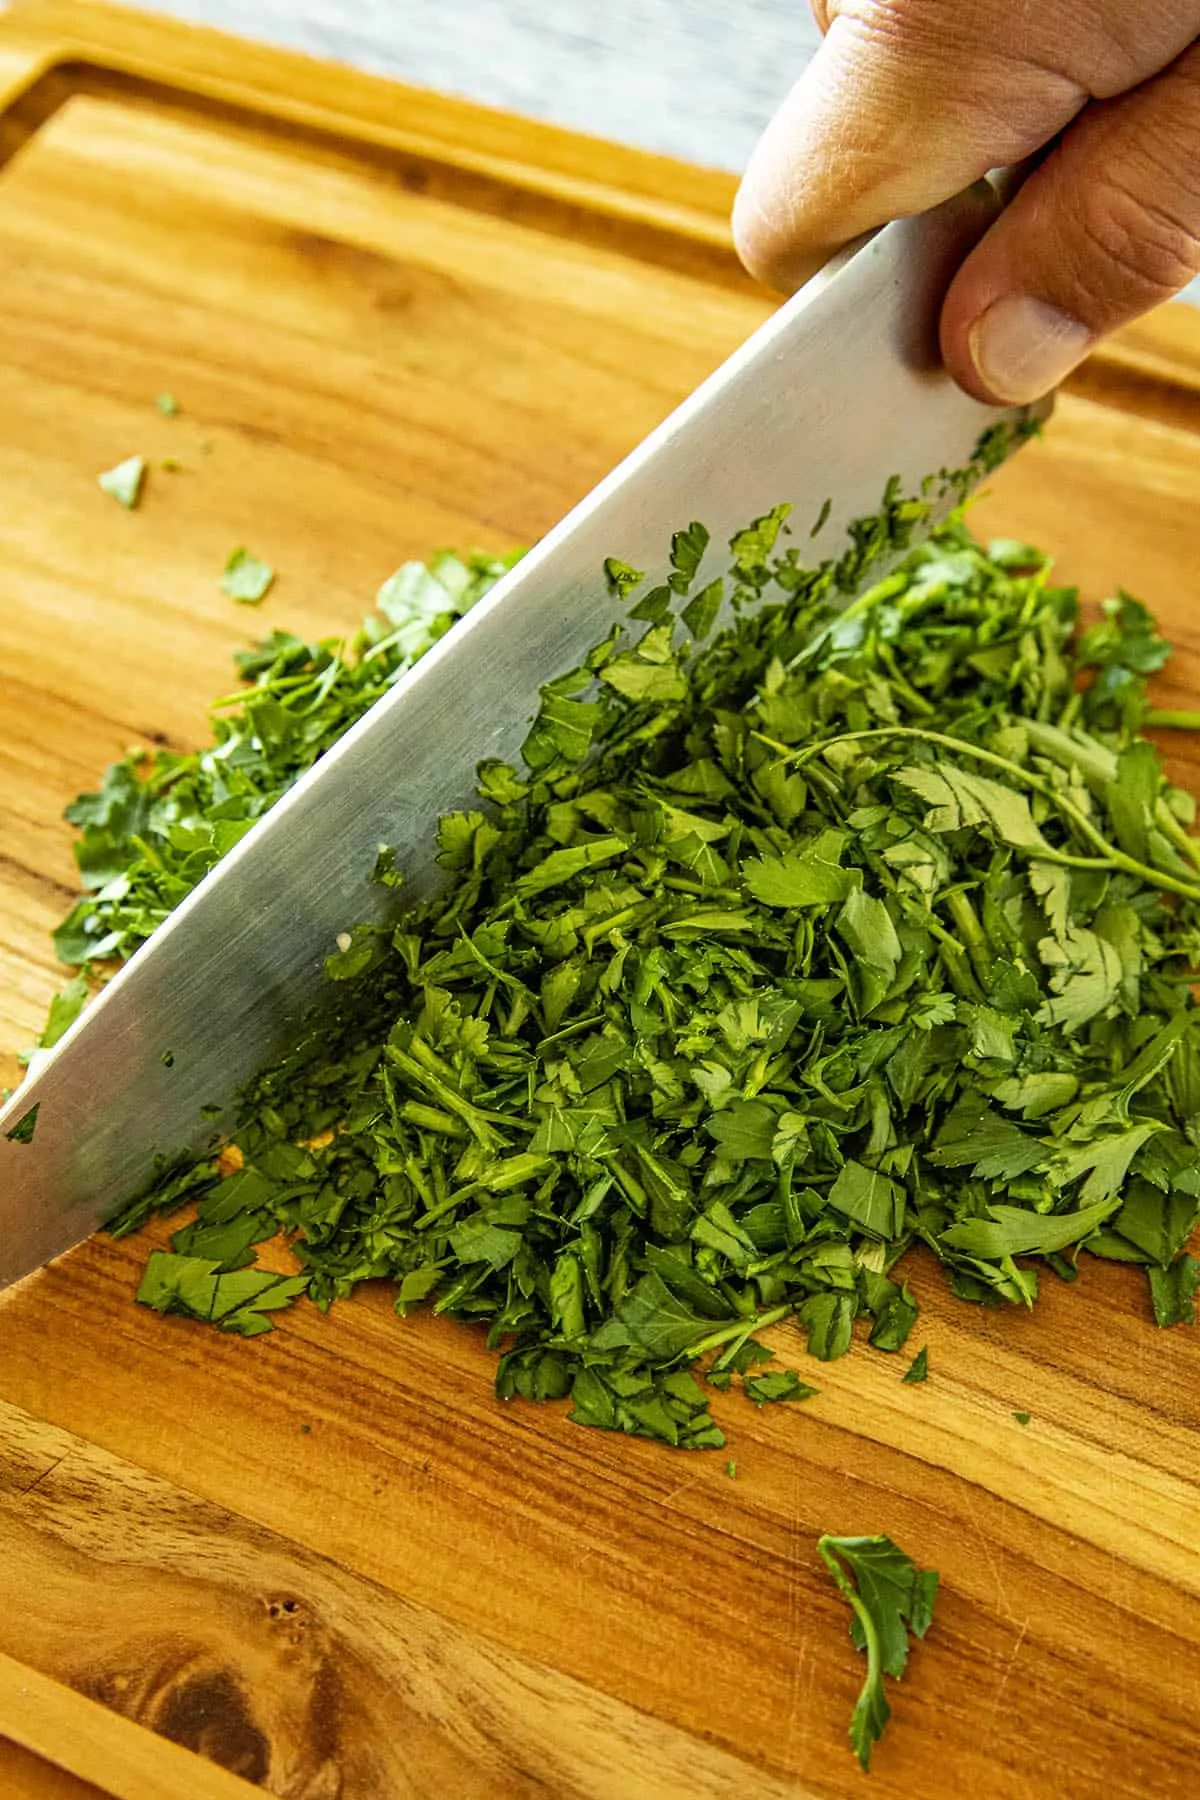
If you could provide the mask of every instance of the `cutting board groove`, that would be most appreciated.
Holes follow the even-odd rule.
[[[1200,1744],[1200,1353],[1194,1332],[1155,1333],[1137,1271],[1089,1265],[1074,1290],[1050,1284],[1034,1314],[981,1314],[950,1299],[930,1262],[913,1265],[933,1376],[904,1388],[894,1361],[861,1350],[825,1370],[804,1413],[715,1401],[738,1468],[570,1427],[560,1409],[497,1404],[480,1334],[441,1320],[397,1321],[382,1290],[246,1345],[134,1307],[129,1299],[157,1228],[137,1242],[95,1240],[0,1298],[0,1652],[0,1697],[0,1792],[49,1800],[117,1781],[85,1759],[101,1701],[134,1758],[194,1752],[289,1800],[528,1794],[831,1800],[864,1792],[844,1735],[860,1675],[840,1605],[814,1555],[819,1531],[886,1531],[944,1576],[936,1629],[916,1653],[870,1783],[877,1800],[948,1800],[967,1787],[992,1800],[1170,1800],[1190,1787]],[[319,636],[350,630],[397,563],[447,544],[499,549],[540,535],[768,314],[771,303],[738,270],[727,229],[730,180],[115,8],[20,0],[0,20],[0,1073],[10,1081],[58,983],[48,936],[75,889],[62,805],[132,743],[200,744],[208,700],[230,686],[230,652],[277,625]],[[1156,607],[1180,651],[1157,685],[1164,704],[1197,705],[1200,615],[1193,596],[1200,473],[1200,321],[1172,307],[1126,333],[1075,377],[1045,438],[998,475],[976,514],[980,530],[1045,543],[1091,607],[1123,581]],[[240,542],[276,563],[281,580],[259,613],[234,608],[217,586],[226,555]],[[153,463],[142,509],[128,516],[96,490],[95,474],[137,450]],[[38,1678],[57,1744],[14,1721],[12,1696]],[[1174,775],[1200,791],[1200,759],[1187,739],[1164,737]],[[774,1336],[784,1361],[801,1362],[795,1333]],[[163,389],[183,403],[173,421],[153,409]]]

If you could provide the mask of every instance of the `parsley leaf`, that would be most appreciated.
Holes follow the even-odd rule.
[[[937,1572],[920,1570],[887,1536],[844,1538],[825,1535],[818,1541],[819,1554],[853,1613],[851,1637],[856,1649],[867,1651],[867,1675],[849,1727],[851,1742],[862,1768],[869,1771],[873,1747],[882,1735],[892,1713],[885,1692],[885,1675],[898,1679],[905,1673],[909,1652],[909,1634],[923,1639],[931,1626],[938,1585]]]
[[[136,1298],[158,1312],[176,1312],[215,1324],[222,1330],[250,1337],[272,1330],[271,1313],[285,1307],[309,1288],[307,1276],[287,1277],[256,1269],[223,1272],[218,1260],[204,1257],[152,1251]]]
[[[241,604],[257,604],[264,600],[275,580],[275,572],[271,566],[257,558],[243,547],[233,551],[229,556],[221,582],[222,590],[231,598]]]
[[[814,1397],[819,1390],[803,1382],[794,1370],[785,1370],[753,1376],[746,1376],[743,1383],[745,1393],[758,1406],[792,1400],[802,1401]]]
[[[140,500],[146,475],[147,466],[144,457],[137,455],[126,460],[97,477],[101,490],[116,500],[128,510],[136,509]]]
[[[1196,1295],[1200,1280],[1200,1259],[1186,1254],[1179,1257],[1166,1268],[1151,1268],[1148,1272],[1155,1319],[1160,1328],[1194,1324],[1196,1320]]]

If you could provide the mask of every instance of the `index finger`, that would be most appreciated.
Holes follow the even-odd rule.
[[[732,230],[745,266],[771,286],[793,290],[848,241],[895,218],[910,216],[939,204],[1000,165],[1024,161],[1070,121],[1086,102],[1086,89],[1051,69],[1029,69],[967,37],[970,9],[941,7],[938,32],[917,24],[906,26],[901,9],[877,7],[835,17],[816,56],[776,114],[751,158],[735,203]]]

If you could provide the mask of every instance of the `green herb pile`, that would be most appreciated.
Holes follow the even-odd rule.
[[[374,611],[348,646],[333,639],[310,644],[282,630],[235,659],[240,677],[251,685],[214,704],[212,745],[199,753],[158,752],[150,759],[139,749],[108,769],[100,792],[80,796],[67,810],[66,818],[80,829],[76,854],[85,894],[53,937],[60,960],[74,966],[130,956],[252,825],[517,559],[443,554],[428,565],[408,563],[381,588]],[[230,559],[243,574],[250,564],[256,590],[269,570],[242,551]],[[70,1022],[61,1007],[42,1046],[49,1048]],[[83,986],[70,992],[76,1013],[87,995]]]
[[[1190,799],[1167,784],[1148,741],[1145,679],[1168,655],[1143,607],[1123,593],[1086,632],[1038,551],[1011,542],[980,548],[958,516],[843,612],[835,606],[879,548],[902,541],[923,508],[894,495],[840,563],[805,569],[778,509],[734,538],[729,575],[695,592],[708,534],[697,524],[676,536],[669,583],[646,593],[639,573],[611,561],[606,573],[644,629],[636,642],[619,632],[545,692],[520,772],[494,763],[480,770],[480,808],[444,818],[439,833],[446,888],[389,928],[357,928],[329,960],[330,1010],[245,1096],[235,1155],[174,1170],[116,1223],[128,1233],[155,1211],[199,1200],[198,1216],[149,1262],[138,1298],[251,1335],[303,1292],[323,1308],[368,1278],[394,1281],[401,1316],[422,1305],[487,1326],[501,1396],[570,1397],[573,1420],[689,1447],[722,1444],[692,1363],[717,1387],[739,1380],[757,1402],[806,1398],[805,1383],[752,1373],[769,1356],[754,1333],[794,1316],[817,1359],[846,1353],[858,1318],[880,1351],[904,1347],[919,1307],[894,1267],[911,1245],[926,1245],[957,1296],[980,1304],[1033,1303],[1041,1268],[1072,1280],[1079,1250],[1144,1265],[1160,1325],[1193,1319],[1198,1265],[1184,1248],[1200,1214],[1200,857]],[[119,872],[132,830],[112,790],[114,857],[84,863],[123,891],[72,919],[76,954],[101,930],[109,952],[151,929],[194,875],[268,803],[262,764],[290,776],[304,753],[305,716],[280,691],[309,691],[324,743],[337,734],[316,698],[338,679],[326,650],[276,638],[265,655],[277,686],[245,703],[233,755],[201,761],[216,786],[165,826],[176,853],[196,833],[196,863]],[[301,1273],[285,1278],[254,1266],[254,1246],[283,1230],[293,1242]],[[232,814],[213,819],[228,764]],[[171,805],[170,761],[150,805]],[[401,880],[385,853],[379,879]]]

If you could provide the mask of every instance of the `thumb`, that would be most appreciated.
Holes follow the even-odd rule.
[[[734,205],[733,230],[739,254],[750,271],[778,289],[793,289],[849,240],[891,219],[919,213],[943,202],[998,166],[1023,162],[1066,125],[1086,102],[1086,89],[1042,60],[1014,57],[1006,4],[988,26],[989,8],[840,2],[844,8],[834,17],[818,52],[783,104],[754,151]]]
[[[942,316],[942,350],[948,369],[966,390],[982,400],[1022,403],[1038,398],[1064,378],[1100,338],[1173,295],[1200,271],[1200,174],[1194,150],[1200,138],[1200,46],[1195,46],[1159,75],[1118,99],[1090,104],[963,264],[948,293]]]

